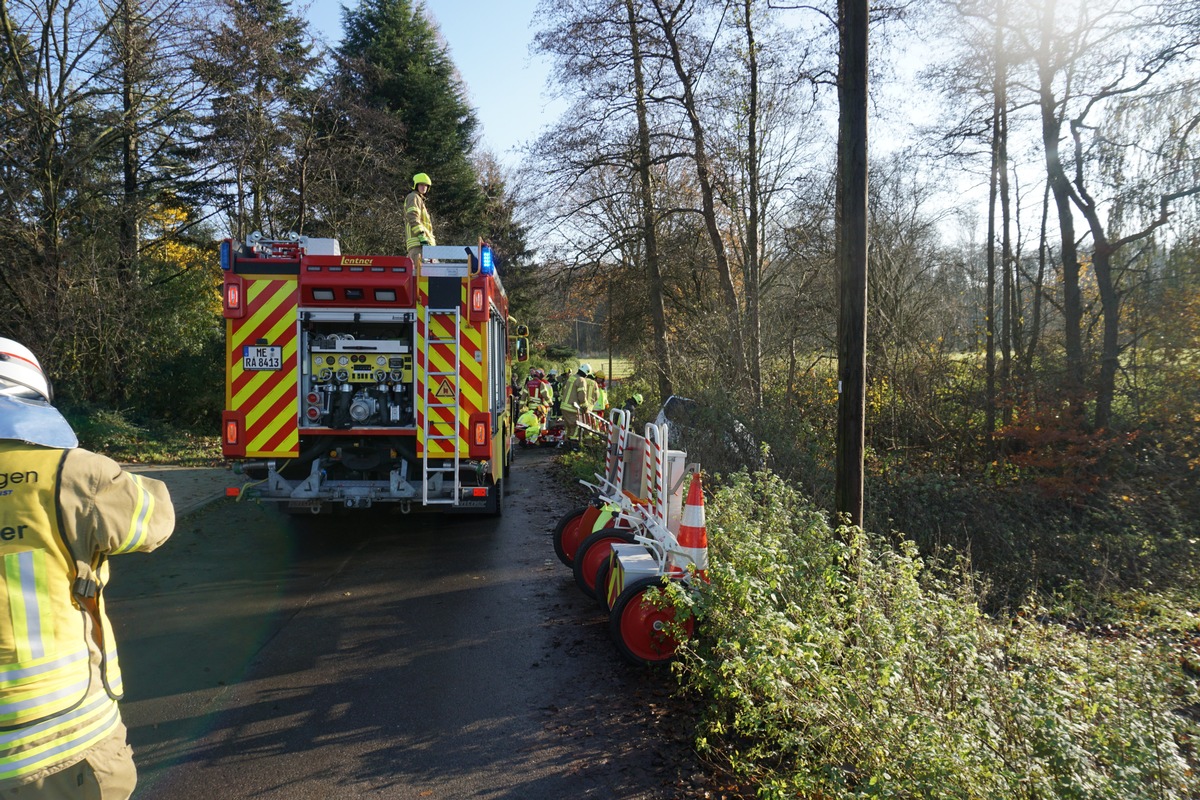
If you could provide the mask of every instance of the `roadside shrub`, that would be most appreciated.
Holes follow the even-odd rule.
[[[581,480],[594,484],[596,480],[597,473],[604,474],[604,461],[602,449],[598,450],[596,446],[590,446],[590,441],[588,446],[577,449],[563,451],[559,458],[569,474],[572,485]]]
[[[1011,620],[995,622],[981,613],[969,571],[928,567],[910,541],[889,541],[856,528],[835,528],[792,487],[768,471],[738,474],[707,504],[711,582],[695,601],[703,634],[684,649],[678,664],[684,688],[705,700],[697,746],[764,797],[879,798],[1073,798],[1192,797],[1200,788],[1181,745],[1195,734],[1193,722],[1171,710],[1186,703],[1196,687],[1158,650],[1129,639],[1090,639],[1046,623],[1040,610],[1028,607]]]
[[[951,549],[968,557],[974,569],[987,577],[991,592],[989,610],[1018,606],[1031,591],[1054,593],[1068,586],[1085,587],[1099,597],[1112,590],[1189,588],[1200,574],[1200,553],[1195,540],[1195,521],[1169,484],[1147,478],[1127,479],[1088,498],[1087,503],[1070,503],[1046,493],[1041,486],[1007,469],[998,468],[983,479],[896,470],[885,476],[869,476],[866,491],[871,500],[867,523],[874,530],[906,530],[925,554]]]
[[[200,434],[159,421],[144,421],[125,411],[64,403],[60,409],[77,434],[81,446],[122,462],[139,463],[209,464],[219,463],[222,459],[216,428],[211,434]]]

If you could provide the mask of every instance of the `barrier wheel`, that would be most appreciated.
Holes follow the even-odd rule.
[[[567,512],[558,522],[553,533],[553,543],[556,554],[561,562],[569,568],[573,565],[574,557],[580,542],[590,534],[590,525],[584,531],[580,524],[584,516],[591,509],[595,509],[591,504]],[[590,515],[593,521],[596,517]],[[594,513],[599,514],[597,509]]]
[[[608,581],[611,571],[611,558],[606,558],[602,560],[597,568],[594,581],[594,591],[597,602],[601,609],[607,614],[610,610],[608,603]]]
[[[610,614],[610,631],[621,654],[632,663],[643,665],[660,665],[671,661],[681,642],[666,629],[675,621],[676,611],[673,607],[660,608],[645,599],[645,593],[663,585],[662,577],[647,577],[635,581],[625,588],[614,604]],[[690,637],[694,631],[695,619],[689,616],[682,626],[685,634]]]
[[[580,589],[589,597],[595,598],[595,582],[598,568],[602,562],[608,560],[610,551],[609,544],[631,543],[635,541],[632,531],[622,528],[606,528],[589,536],[580,544],[574,560],[573,568],[575,580]]]

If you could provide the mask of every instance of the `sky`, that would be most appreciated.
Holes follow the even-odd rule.
[[[531,26],[539,0],[425,0],[425,8],[441,30],[465,84],[470,104],[475,108],[482,127],[481,147],[494,153],[506,167],[515,168],[521,159],[518,147],[535,139],[541,129],[555,119],[563,106],[545,97],[545,86],[550,67],[549,59],[530,55],[530,45],[535,31]],[[306,14],[314,34],[332,46],[341,37],[341,6],[356,6],[355,0],[312,0]],[[296,9],[303,12],[304,2],[297,2]]]

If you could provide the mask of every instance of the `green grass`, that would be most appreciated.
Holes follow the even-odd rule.
[[[634,360],[622,357],[613,357],[611,375],[609,368],[609,360],[606,354],[588,356],[581,356],[576,363],[569,366],[573,370],[580,363],[587,363],[592,367],[593,372],[602,374],[611,380],[619,380],[630,377],[634,372],[636,367]]]

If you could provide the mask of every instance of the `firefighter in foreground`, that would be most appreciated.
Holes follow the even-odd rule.
[[[64,798],[126,800],[136,786],[136,771],[117,704],[123,690],[113,632],[104,608],[109,556],[154,550],[171,535],[176,516],[164,483],[127,473],[113,460],[80,448],[71,426],[51,404],[50,386],[34,353],[13,340],[0,338],[0,555],[3,559],[3,603],[8,610],[0,615],[0,795],[6,798]]]
[[[422,260],[422,247],[436,245],[431,218],[426,206],[425,197],[431,187],[430,177],[422,172],[413,176],[413,189],[406,198],[404,205],[407,237],[406,244],[408,257],[413,261],[415,268],[419,270]]]

